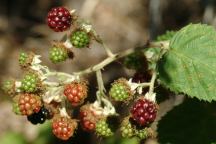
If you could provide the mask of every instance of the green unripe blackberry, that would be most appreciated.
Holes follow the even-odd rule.
[[[66,60],[68,57],[68,52],[66,48],[57,46],[54,45],[51,49],[49,55],[50,60],[54,63],[62,62]]]
[[[15,102],[14,101],[12,110],[15,114],[20,115],[21,115],[20,108],[19,109],[19,104]]]
[[[148,136],[148,131],[146,127],[145,129],[139,130],[136,131],[136,136],[137,136],[141,139],[146,139]]]
[[[29,53],[21,52],[19,56],[19,64],[22,68],[26,68],[32,65],[31,64],[32,62],[34,57],[34,53]]]
[[[98,121],[96,125],[96,129],[94,130],[96,130],[96,134],[99,136],[106,137],[112,136],[113,134],[112,130],[111,130],[105,120],[102,120]]]
[[[131,124],[131,123],[128,122],[128,123],[123,124],[120,129],[122,137],[127,138],[129,138],[135,135],[135,131]]]
[[[90,42],[90,37],[87,32],[80,30],[76,30],[78,31],[73,32],[70,40],[73,46],[77,48],[83,48],[88,46]]]
[[[132,93],[128,84],[127,85],[127,80],[123,78],[121,78],[117,80],[112,83],[111,90],[110,88],[109,95],[116,101],[123,101],[129,99],[132,95]]]
[[[28,73],[24,76],[24,77],[21,82],[21,90],[25,92],[32,93],[30,92],[34,92],[38,90],[38,85],[40,81],[39,80],[38,75],[32,72]]]
[[[16,94],[15,93],[15,81],[13,80],[5,80],[2,84],[2,90],[6,93],[10,95]]]

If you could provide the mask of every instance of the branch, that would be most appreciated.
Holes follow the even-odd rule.
[[[129,49],[128,49],[122,52],[120,52],[116,54],[111,54],[114,56],[108,57],[101,62],[95,65],[84,70],[77,72],[72,73],[75,75],[81,75],[88,74],[94,72],[95,72],[102,69],[103,68],[107,65],[117,60],[130,54],[131,54],[137,50],[133,48]],[[145,48],[152,47],[164,49],[168,49],[169,42],[165,41],[161,41],[163,42],[151,42],[146,44],[143,48],[143,49]]]

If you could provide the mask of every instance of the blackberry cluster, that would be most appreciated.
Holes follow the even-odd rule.
[[[31,123],[35,125],[38,124],[42,124],[47,120],[45,119],[49,118],[49,114],[50,116],[49,111],[49,110],[44,107],[42,107],[39,112],[35,113],[34,113],[31,115],[27,116],[28,121],[32,122]]]

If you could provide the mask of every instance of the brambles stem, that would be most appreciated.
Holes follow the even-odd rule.
[[[99,71],[96,71],[96,75],[97,79],[98,87],[100,94],[104,96],[106,94],[104,92],[106,91],[104,85],[103,81],[102,76],[101,70],[97,70]]]
[[[110,57],[114,57],[115,56],[112,52],[110,48],[108,47],[107,46],[103,41],[102,43],[101,43],[106,52],[109,58]]]
[[[149,93],[150,95],[153,94],[155,81],[156,79],[157,74],[156,71],[154,71],[151,79],[149,89]]]
[[[95,72],[103,68],[107,65],[113,62],[114,61],[126,56],[136,51],[136,49],[132,48],[130,49],[128,49],[124,51],[120,52],[116,54],[112,54],[112,56],[110,57],[108,57],[99,63],[95,65],[84,70],[77,72],[72,73],[75,75],[82,75],[90,73]],[[164,49],[168,49],[169,43],[170,42],[164,41],[160,42],[151,42],[147,44],[147,45],[143,47],[143,49],[145,48],[152,47]]]

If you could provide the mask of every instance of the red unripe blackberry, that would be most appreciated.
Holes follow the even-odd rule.
[[[54,118],[52,124],[52,131],[54,135],[58,138],[64,140],[68,140],[72,135],[73,137],[74,132],[77,127],[77,122],[76,120],[65,117],[62,117],[58,116]]]
[[[149,100],[142,98],[140,99],[138,99],[134,104],[131,110],[132,118],[139,126],[146,126],[153,122],[155,120],[157,112],[157,107],[155,103]]]
[[[87,92],[88,90],[86,82],[80,82],[74,81],[76,82],[72,82],[72,83],[65,86],[64,90],[64,94],[67,98],[71,104],[73,106],[77,106],[83,103],[85,98],[87,97]]]
[[[56,32],[61,32],[67,30],[71,26],[72,22],[72,17],[70,13],[66,8],[62,7],[54,7],[56,8],[52,8],[48,13],[47,18],[47,22],[48,26]]]
[[[101,115],[97,115],[94,111],[92,111],[90,107],[91,105],[89,104],[87,105],[85,105],[80,108],[80,111],[79,116],[81,125],[83,129],[84,130],[89,132],[95,130],[96,126],[96,124],[102,117]]]
[[[27,115],[27,116],[32,114],[34,113],[38,113],[40,110],[42,105],[41,100],[41,98],[39,96],[32,94],[25,93],[23,94],[18,95],[19,99],[18,100],[19,108],[22,115]]]

